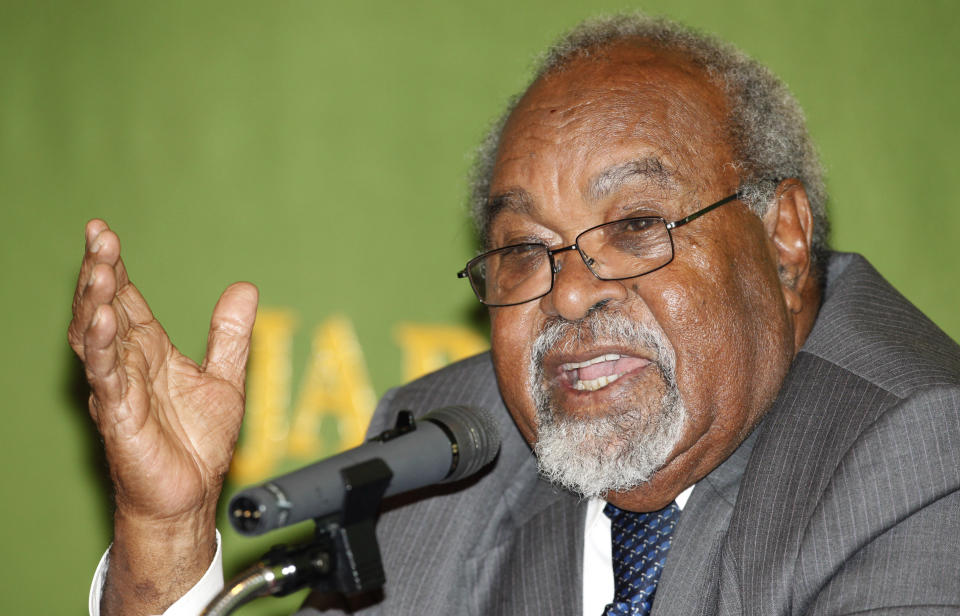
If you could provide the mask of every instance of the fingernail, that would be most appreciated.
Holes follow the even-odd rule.
[[[94,270],[91,274],[90,278],[89,278],[86,286],[89,288],[90,287],[95,283],[97,275],[96,274],[96,270]]]
[[[91,322],[90,327],[91,328],[95,327],[99,321],[100,320],[101,310],[99,307],[95,312],[93,318]]]
[[[90,248],[90,252],[95,254],[100,251],[103,246],[102,236],[105,229],[97,233],[94,237]]]

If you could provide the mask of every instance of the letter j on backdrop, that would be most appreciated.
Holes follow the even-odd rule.
[[[293,349],[298,321],[293,310],[263,309],[258,312],[248,366],[246,412],[239,443],[228,478],[236,484],[248,484],[271,476],[292,463],[301,463],[328,456],[361,443],[376,402],[366,363],[352,323],[345,316],[331,316],[312,330],[309,357],[295,398],[293,394]],[[489,348],[488,342],[473,330],[460,326],[404,323],[394,327],[394,340],[401,347],[404,382]]]

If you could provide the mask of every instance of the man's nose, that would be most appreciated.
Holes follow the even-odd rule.
[[[590,271],[577,249],[556,254],[554,258],[556,269],[552,291],[541,300],[542,309],[551,316],[559,316],[567,320],[578,320],[586,316],[590,309],[604,301],[627,298],[626,286],[620,281],[607,281],[599,279]]]

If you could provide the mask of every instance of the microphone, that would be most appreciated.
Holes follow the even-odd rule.
[[[384,493],[385,497],[437,483],[453,482],[473,474],[492,461],[500,448],[500,435],[494,420],[486,410],[464,406],[451,406],[432,410],[414,422],[411,411],[400,411],[395,428],[386,431],[361,445],[238,493],[231,500],[228,507],[230,522],[239,533],[252,536],[309,519],[322,517],[341,510],[345,496],[345,487],[340,471],[348,467],[377,458],[386,463],[393,475]]]

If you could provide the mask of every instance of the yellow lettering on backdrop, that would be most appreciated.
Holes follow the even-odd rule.
[[[312,460],[362,443],[375,404],[375,398],[364,357],[351,322],[343,316],[334,316],[319,324],[313,331],[310,357],[291,413],[293,339],[297,321],[293,311],[274,309],[259,310],[253,335],[247,381],[247,407],[241,439],[232,463],[229,479],[239,485],[255,482],[277,473],[280,465],[292,459]],[[482,336],[465,327],[440,325],[402,324],[395,327],[394,336],[403,353],[403,379],[407,381],[484,350],[489,346]]]
[[[296,323],[293,313],[285,310],[265,309],[259,311],[253,333],[247,383],[247,405],[242,438],[234,457],[230,473],[231,480],[239,484],[255,482],[274,474],[280,464],[291,458],[310,460],[354,446],[362,442],[375,404],[375,400],[364,358],[352,325],[348,319],[338,316],[327,319],[314,330],[310,358],[301,383],[299,396],[290,416],[293,335]],[[333,420],[333,440],[323,438],[322,427],[327,420]]]
[[[300,397],[295,408],[293,429],[289,439],[289,451],[296,457],[313,457],[325,449],[321,435],[321,421],[329,416],[338,420],[339,444],[335,451],[355,446],[363,442],[366,430],[375,405],[375,398],[361,349],[351,323],[344,317],[332,317],[319,326],[313,335],[313,346],[310,364],[306,373]]]
[[[459,326],[410,324],[400,324],[394,330],[394,337],[403,351],[403,381],[409,381],[439,369],[448,364],[486,350],[489,345],[485,338],[468,328]]]

